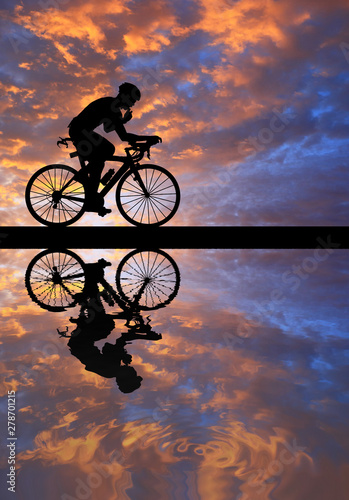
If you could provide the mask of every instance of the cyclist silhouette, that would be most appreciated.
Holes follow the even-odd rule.
[[[126,350],[125,346],[136,340],[159,341],[163,335],[152,329],[150,316],[143,317],[143,311],[150,311],[165,307],[176,297],[180,284],[180,275],[178,267],[172,258],[161,250],[153,251],[134,250],[125,256],[119,264],[115,278],[117,291],[110,285],[105,275],[105,268],[112,265],[102,257],[93,263],[86,263],[76,254],[69,249],[53,251],[49,249],[41,252],[32,259],[25,274],[25,285],[31,299],[41,307],[52,312],[63,312],[69,308],[79,306],[79,313],[77,317],[70,317],[69,322],[74,325],[72,332],[68,326],[56,332],[62,337],[70,338],[68,344],[72,354],[84,364],[87,370],[107,378],[115,378],[121,392],[131,392],[140,387],[142,379],[131,365],[133,357]],[[106,342],[101,350],[95,343],[108,338],[116,326],[115,320],[123,320],[124,328],[120,337],[113,343]],[[118,310],[107,313],[106,306],[111,307],[118,306]]]
[[[115,131],[122,141],[126,141],[133,145],[138,142],[145,141],[150,145],[163,141],[159,136],[149,136],[132,134],[127,132],[124,125],[133,118],[131,108],[141,98],[141,94],[138,88],[134,85],[125,81],[119,88],[119,94],[115,97],[102,97],[92,102],[77,115],[68,125],[70,137],[80,156],[87,160],[86,171],[89,175],[90,205],[86,207],[87,210],[97,212],[101,217],[111,212],[111,210],[104,207],[104,198],[99,196],[97,192],[105,162],[108,158],[112,157],[115,151],[114,145],[101,135],[94,131],[99,125],[103,125],[104,131],[108,133]]]
[[[123,310],[111,314],[106,312],[104,302],[110,306],[115,305],[115,301],[108,289],[107,283],[104,278],[104,269],[111,264],[102,258],[95,263],[85,264],[85,285],[83,291],[75,294],[75,298],[81,307],[78,318],[71,317],[69,321],[77,326],[72,332],[68,345],[72,354],[85,365],[85,369],[106,378],[115,378],[120,391],[128,394],[139,388],[143,379],[139,376],[134,368],[130,366],[133,357],[126,351],[125,346],[138,339],[158,341],[163,336],[151,329],[149,315],[145,322],[139,310],[139,302],[129,304],[120,298],[118,304]],[[125,324],[126,329],[113,344],[106,342],[101,351],[94,342],[107,338],[115,328],[115,319],[127,320]],[[99,290],[99,284],[107,286],[101,293]],[[57,332],[62,336],[67,336],[68,326],[65,332]]]
[[[85,322],[85,329],[79,321],[79,333],[76,337],[73,332],[68,344],[71,353],[85,365],[85,370],[95,373],[106,378],[115,378],[115,379],[120,390],[125,393],[131,392],[140,387],[143,378],[139,376],[134,368],[129,366],[132,361],[132,356],[125,350],[125,345],[129,343],[124,336],[117,339],[114,344],[106,342],[101,350],[94,345],[95,341],[104,338],[110,334],[116,324],[110,324],[109,328],[103,327],[99,317],[93,320],[95,324],[92,328]],[[95,335],[91,334],[93,329],[95,330]],[[132,338],[127,340],[134,340],[134,336]],[[147,339],[147,336],[141,337]],[[107,315],[111,319],[111,315]]]
[[[71,337],[68,343],[71,353],[85,365],[85,370],[93,372],[105,378],[115,378],[121,392],[129,393],[139,388],[143,379],[131,365],[132,357],[126,350],[125,346],[135,340],[139,339],[156,341],[161,339],[162,335],[153,331],[150,325],[150,320],[148,316],[146,324],[138,311],[126,306],[123,312],[110,314],[106,313],[101,298],[111,305],[111,301],[107,294],[93,293],[92,285],[88,290],[80,294],[80,300],[83,304],[78,318],[70,318],[70,322],[76,324],[76,328],[71,333]],[[101,350],[95,345],[96,341],[107,338],[115,328],[115,319],[126,319],[125,327],[127,331],[121,333],[121,337],[116,340],[114,344],[106,342]],[[65,332],[58,331],[61,336],[65,336]]]

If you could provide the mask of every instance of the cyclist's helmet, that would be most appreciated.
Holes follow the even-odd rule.
[[[119,390],[124,393],[130,393],[139,388],[143,379],[141,376],[138,376],[136,370],[132,367],[123,365],[119,368],[116,380]]]
[[[119,94],[125,96],[129,96],[132,100],[134,102],[139,101],[141,97],[141,93],[139,89],[133,84],[126,82],[125,82],[119,86]]]

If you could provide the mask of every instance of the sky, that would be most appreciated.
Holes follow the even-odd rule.
[[[31,175],[43,165],[57,163],[77,166],[66,150],[55,147],[58,136],[67,136],[67,125],[86,105],[96,98],[116,95],[119,85],[126,80],[136,84],[142,92],[142,100],[134,107],[133,120],[126,125],[129,132],[162,136],[163,143],[153,148],[152,162],[166,167],[176,176],[181,188],[182,198],[180,208],[169,225],[346,225],[348,205],[348,89],[349,71],[348,4],[346,0],[320,1],[255,0],[141,1],[48,0],[16,2],[1,0],[0,107],[0,224],[5,225],[38,225],[26,209],[23,197],[25,187]],[[96,215],[85,215],[76,225],[96,224],[111,225],[127,224],[117,212],[113,193],[109,193],[106,204],[114,213],[102,220]],[[108,137],[122,153],[123,146],[117,135]]]
[[[170,251],[182,274],[178,295],[166,307],[150,313],[151,325],[163,335],[159,342],[141,341],[129,345],[133,366],[143,378],[141,387],[130,395],[120,393],[114,381],[86,371],[83,364],[68,351],[67,339],[57,336],[79,312],[77,307],[59,313],[47,311],[32,301],[23,283],[27,267],[39,250],[0,250],[1,385],[1,419],[6,417],[6,391],[16,389],[18,434],[17,461],[18,500],[137,499],[192,500],[329,500],[346,500],[348,485],[348,250],[335,250],[184,250]],[[143,94],[126,128],[129,132],[162,136],[163,142],[152,149],[151,162],[168,168],[179,181],[182,195],[180,209],[168,225],[347,225],[348,155],[349,6],[346,0],[280,0],[116,1],[98,0],[2,0],[0,7],[1,36],[0,77],[0,225],[38,225],[24,206],[24,191],[31,174],[46,164],[78,165],[67,150],[56,148],[57,138],[67,136],[67,125],[92,99],[116,95],[120,84],[127,80],[137,85]],[[115,288],[115,271],[128,250],[73,250],[87,263],[103,257],[112,263],[106,278]],[[106,205],[114,210],[106,219],[87,214],[75,224],[125,225],[115,206],[114,193],[109,193]],[[115,340],[124,328],[119,320],[111,338]],[[124,144],[108,135],[121,154]],[[6,457],[0,464],[8,472]]]
[[[327,254],[310,270],[309,262],[317,255],[312,250],[179,250],[168,252],[177,264],[180,274],[178,294],[163,308],[146,312],[153,330],[163,335],[158,341],[136,340],[126,346],[137,374],[143,377],[141,387],[129,394],[122,394],[114,380],[86,370],[84,364],[70,352],[67,338],[57,336],[57,330],[73,330],[69,318],[79,316],[79,305],[56,312],[48,311],[32,301],[24,284],[24,275],[38,250],[1,250],[0,282],[1,316],[1,419],[6,419],[6,391],[16,390],[17,453],[16,457],[16,497],[1,487],[4,497],[22,500],[63,500],[104,499],[147,500],[156,497],[166,500],[309,500],[345,500],[347,495],[349,454],[348,431],[348,250],[339,250]],[[85,264],[103,258],[112,264],[106,268],[106,280],[115,288],[115,272],[128,250],[73,250]],[[113,343],[125,329],[125,320],[117,319],[112,335],[95,343],[100,350],[106,341]],[[296,266],[302,266],[303,278],[298,281],[288,279]],[[120,309],[103,303],[107,314]],[[2,454],[1,469],[7,471],[6,454]]]

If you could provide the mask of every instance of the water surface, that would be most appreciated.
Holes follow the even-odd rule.
[[[69,348],[70,339],[59,335],[56,330],[70,334],[77,326],[69,318],[79,318],[80,304],[60,310],[58,299],[45,309],[29,295],[24,280],[27,267],[40,250],[2,250],[0,273],[2,372],[3,451],[6,445],[7,391],[16,390],[16,493],[4,496],[23,500],[122,499],[279,500],[345,500],[349,489],[348,418],[348,345],[349,252],[345,250],[315,252],[311,250],[188,250],[166,251],[176,262],[181,277],[178,289],[168,301],[158,295],[162,307],[140,311],[144,327],[163,336],[152,340],[136,339],[123,347],[132,358],[129,364],[142,379],[139,387],[128,393],[122,391],[115,379],[85,368],[86,350]],[[102,258],[111,263],[105,270],[106,280],[117,290],[115,277],[119,264],[129,252],[125,250],[73,250],[84,263],[93,263]],[[106,341],[113,346],[129,328],[139,327],[139,317],[126,328],[127,316],[118,304],[109,305],[102,299],[105,314],[119,315],[109,336],[88,344],[88,353],[97,348],[101,353]],[[6,451],[2,464],[6,475],[8,468]],[[88,365],[103,371],[102,366],[88,360]],[[98,333],[102,337],[106,327],[104,322]],[[2,479],[1,491],[8,487]]]

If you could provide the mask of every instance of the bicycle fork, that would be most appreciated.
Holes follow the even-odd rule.
[[[138,162],[135,163],[128,149],[125,151],[130,162],[130,167],[131,171],[133,175],[133,179],[138,183],[143,192],[145,197],[148,198],[150,197],[150,194],[147,189],[139,173],[138,169],[137,169],[139,165]],[[131,165],[134,165],[132,169]]]
[[[148,198],[150,197],[150,194],[147,189],[140,175],[138,170],[135,170],[134,174],[133,175],[134,180],[139,184],[143,192],[145,197]]]

